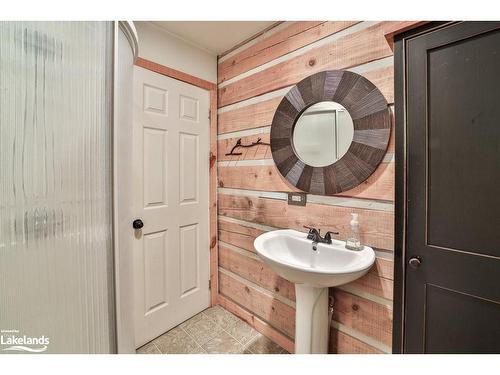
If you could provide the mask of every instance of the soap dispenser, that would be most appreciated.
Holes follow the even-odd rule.
[[[359,229],[358,214],[356,213],[352,213],[352,218],[350,222],[351,229],[349,235],[346,240],[346,245],[344,246],[348,249],[353,250],[361,250],[362,248],[360,241],[359,234]]]

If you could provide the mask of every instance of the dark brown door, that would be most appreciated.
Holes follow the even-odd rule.
[[[500,22],[463,22],[449,25],[409,39],[406,44],[406,92],[407,222],[405,262],[406,291],[404,314],[404,351],[408,353],[500,353]]]

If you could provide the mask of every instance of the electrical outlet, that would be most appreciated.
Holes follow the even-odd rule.
[[[306,193],[288,193],[288,204],[290,205],[305,206],[307,201],[307,197]]]

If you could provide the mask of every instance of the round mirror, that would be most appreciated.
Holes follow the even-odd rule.
[[[278,171],[289,184],[305,192],[322,195],[333,195],[354,188],[364,181],[374,172],[386,153],[391,131],[391,118],[387,102],[382,94],[373,83],[357,73],[339,70],[329,70],[316,73],[305,78],[292,87],[279,104],[275,112],[271,126],[270,141],[272,156]]]
[[[293,131],[293,140],[292,144],[298,158],[308,165],[315,167],[324,167],[332,164],[344,156],[350,146],[353,139],[354,131],[354,126],[353,121],[348,111],[341,105],[335,102],[329,101],[322,101],[307,108],[301,115],[296,122]]]

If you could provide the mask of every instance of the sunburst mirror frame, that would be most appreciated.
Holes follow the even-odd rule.
[[[364,181],[373,173],[384,157],[389,141],[391,129],[390,113],[387,101],[375,85],[363,76],[352,72],[340,70],[329,70],[314,74],[302,80],[289,91],[280,103],[274,115],[271,128],[270,140],[273,159],[281,175],[292,185],[305,192],[321,195],[332,195],[352,189]],[[305,164],[296,154],[292,143],[294,126],[303,112],[312,105],[324,101],[333,101],[339,103],[349,112],[354,124],[353,140],[344,156],[330,165],[322,167],[315,167]]]

